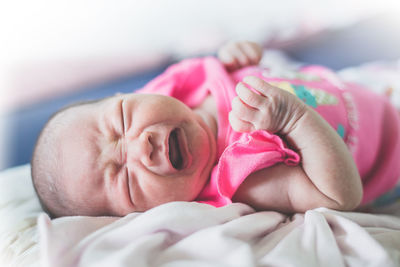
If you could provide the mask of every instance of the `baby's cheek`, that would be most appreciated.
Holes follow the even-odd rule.
[[[194,199],[190,196],[194,194],[193,189],[189,182],[177,177],[162,177],[159,179],[164,179],[164,181],[155,180],[143,188],[145,192],[145,197],[143,200],[147,208],[150,208],[158,206],[162,204],[174,201],[190,201]]]
[[[169,191],[172,196],[173,201],[193,201],[196,197],[201,189],[201,187],[196,185],[196,180],[198,179],[192,179],[195,177],[180,177],[181,180],[176,184],[169,187]]]

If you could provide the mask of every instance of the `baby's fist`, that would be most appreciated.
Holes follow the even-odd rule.
[[[249,132],[257,130],[266,130],[272,133],[288,134],[293,128],[295,124],[304,114],[307,108],[305,104],[295,96],[283,90],[273,86],[261,79],[253,76],[247,76],[243,80],[248,86],[242,83],[238,83],[236,87],[237,96],[232,101],[232,110],[229,115],[229,120],[232,128],[237,131],[242,132]],[[248,87],[250,86],[257,91],[255,92]]]
[[[262,56],[262,50],[260,46],[256,43],[247,41],[241,41],[239,42],[232,42],[228,43],[219,49],[218,53],[218,57],[225,66],[229,71],[233,71],[242,67],[259,64]]]

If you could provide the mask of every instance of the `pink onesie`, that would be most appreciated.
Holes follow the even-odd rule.
[[[300,158],[298,154],[286,147],[285,142],[279,136],[271,134],[266,131],[258,131],[251,133],[238,133],[231,128],[228,119],[232,99],[236,96],[235,89],[236,83],[246,76],[251,75],[260,77],[269,83],[296,95],[306,103],[315,109],[336,131],[343,139],[352,153],[359,171],[363,183],[364,193],[362,204],[368,203],[394,187],[400,175],[400,164],[396,163],[400,156],[400,120],[397,112],[384,96],[379,96],[355,84],[344,83],[331,71],[323,67],[317,66],[304,67],[294,72],[282,72],[278,73],[274,70],[257,67],[247,67],[229,74],[220,62],[212,57],[185,60],[168,68],[165,72],[150,82],[138,92],[143,93],[156,93],[174,97],[192,108],[198,106],[209,93],[213,95],[218,109],[218,162],[213,168],[210,179],[195,201],[207,203],[218,207],[231,203],[231,198],[244,180],[251,173],[278,163],[293,165],[300,163]]]

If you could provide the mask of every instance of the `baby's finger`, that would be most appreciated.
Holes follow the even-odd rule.
[[[253,76],[247,76],[243,78],[243,82],[244,82],[259,92],[264,96],[266,96],[278,90],[282,90],[269,84],[260,78]]]
[[[261,59],[262,52],[260,47],[257,44],[249,42],[244,42],[240,44],[240,47],[243,52],[247,57],[252,65],[257,64],[258,64]]]
[[[224,65],[228,67],[229,68],[236,68],[236,67],[238,63],[237,63],[235,58],[228,49],[224,48],[225,49],[220,49],[218,53],[218,57]]]
[[[234,58],[235,58],[237,63],[241,66],[246,66],[250,64],[250,62],[244,51],[242,49],[240,45],[241,44],[236,43],[235,44],[229,47],[229,51]]]
[[[229,53],[228,52],[226,49],[222,49],[218,52],[218,56],[220,60],[224,63],[230,63],[234,62],[234,60],[233,56]]]
[[[253,122],[257,116],[257,114],[258,110],[251,107],[242,102],[239,97],[235,97],[232,101],[232,112],[239,118],[244,121]]]
[[[252,124],[248,122],[244,121],[240,119],[232,112],[230,112],[229,115],[229,121],[232,128],[233,129],[238,132],[250,132],[254,130],[254,128]]]
[[[243,84],[244,83],[239,82],[236,87],[236,92],[239,97],[243,102],[251,107],[258,109],[263,103],[264,105],[266,100],[267,101],[266,97],[258,94],[247,87]]]

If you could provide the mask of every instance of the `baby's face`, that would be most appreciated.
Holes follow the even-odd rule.
[[[61,126],[59,138],[63,178],[62,182],[67,194],[87,207],[86,214],[95,215],[102,214],[125,215],[134,211],[142,211],[170,201],[192,201],[199,193],[208,179],[216,158],[216,138],[201,117],[181,102],[173,98],[159,95],[127,94],[106,99],[97,103],[75,107],[61,115],[67,126]]]

